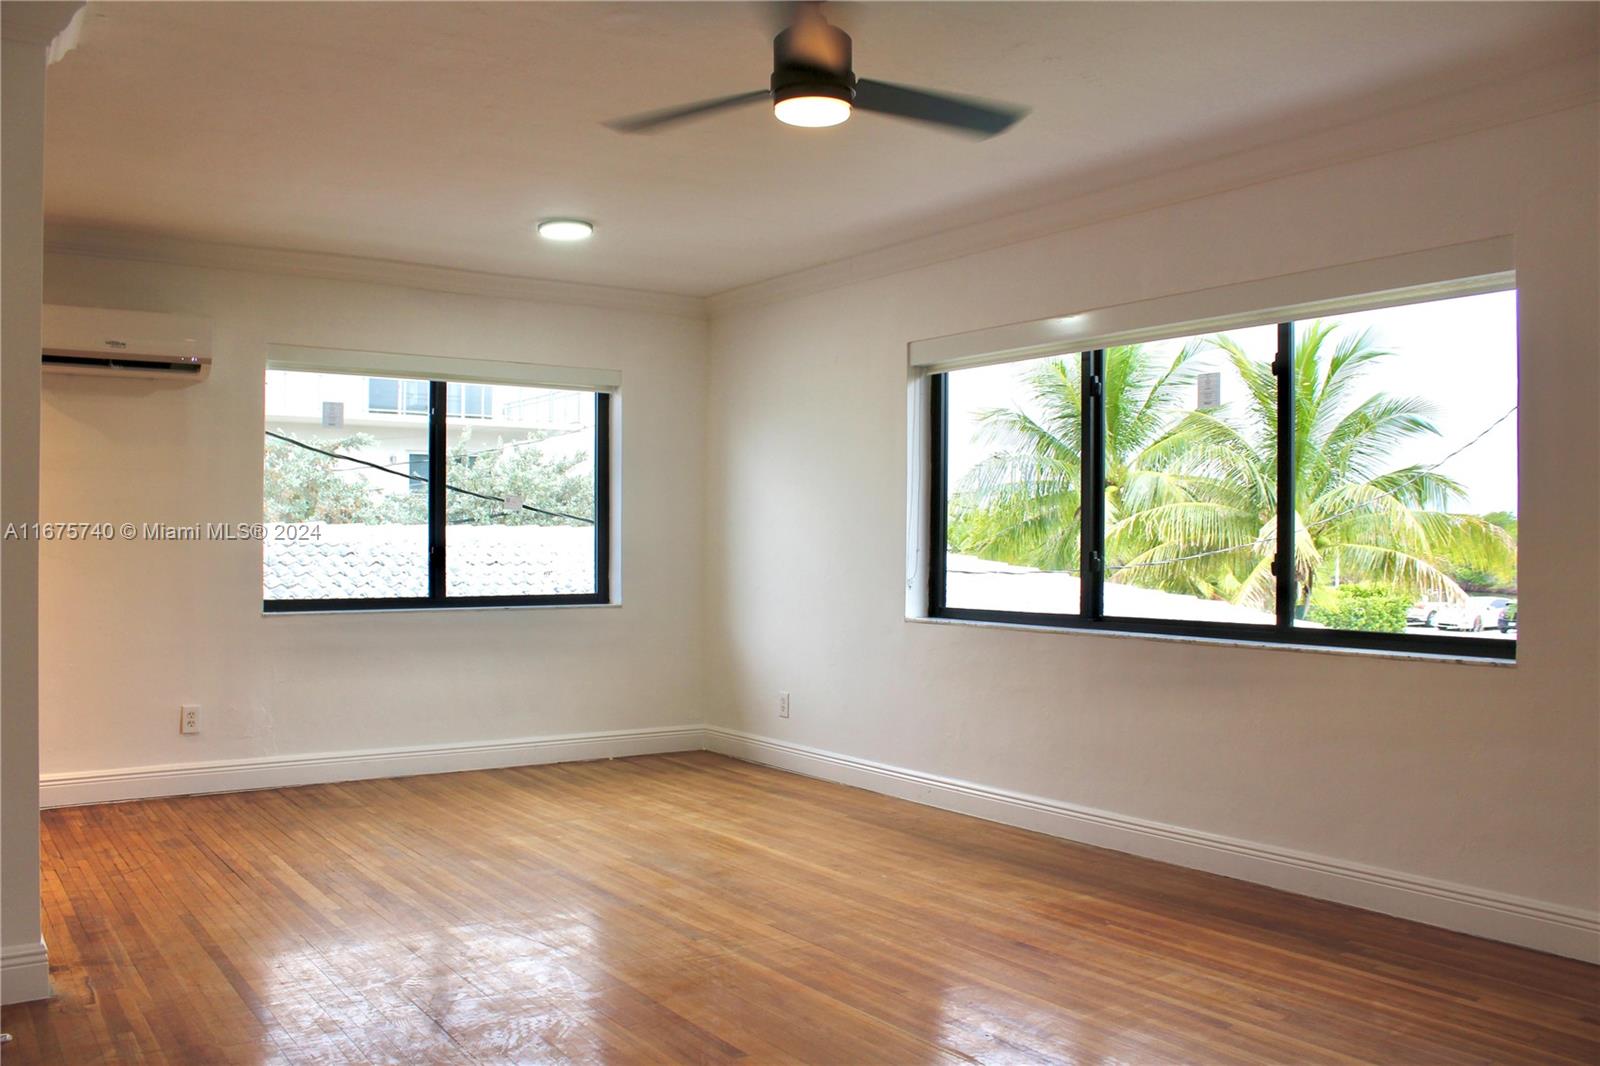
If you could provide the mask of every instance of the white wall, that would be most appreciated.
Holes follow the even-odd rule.
[[[1593,916],[1600,893],[1600,616],[1597,298],[1596,108],[1589,105],[1378,155],[1354,136],[1348,160],[1189,199],[1173,178],[1166,204],[885,276],[832,267],[849,285],[806,294],[712,301],[708,643],[714,723],[779,740],[1173,826],[1547,903]],[[905,618],[908,341],[1508,234],[1514,237],[1521,296],[1521,640],[1512,668],[908,622]],[[792,691],[793,718],[776,718],[777,691]]]
[[[247,522],[260,520],[264,365],[269,343],[610,368],[619,371],[621,607],[262,617],[260,545],[252,543],[49,543],[41,561],[41,770],[50,775],[228,760],[480,742],[693,723],[702,718],[702,532],[705,321],[654,311],[540,303],[305,277],[51,253],[45,260],[48,302],[190,314],[214,320],[215,364],[209,381],[188,387],[53,375],[44,384],[42,513],[55,521]],[[187,701],[203,705],[203,732],[180,737],[176,708]],[[157,781],[149,791],[185,791]]]
[[[3,217],[3,312],[3,338],[0,342],[0,393],[5,403],[0,415],[0,515],[6,522],[29,523],[37,519],[39,498],[38,451],[39,393],[36,348],[40,330],[39,294],[41,290],[44,45],[37,41],[8,39],[2,42],[4,160]],[[40,936],[38,796],[37,637],[38,551],[34,541],[0,541],[0,617],[3,621],[3,641],[0,645],[0,778],[0,842],[3,846],[3,868],[0,872],[0,1000],[8,1003],[38,998],[49,992]]]
[[[38,350],[41,322],[45,79],[47,63],[73,47],[81,2],[6,4],[0,17],[3,120],[3,189],[0,193],[0,392],[5,404],[0,410],[0,521],[27,527],[39,517],[39,391]],[[0,540],[0,812],[0,1003],[24,1002],[49,995],[48,957],[41,935],[38,800],[38,627],[39,557],[36,543],[28,539]]]

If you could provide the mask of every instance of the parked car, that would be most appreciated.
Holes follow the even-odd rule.
[[[1453,606],[1443,601],[1420,601],[1407,610],[1406,625],[1413,626],[1434,627],[1439,615]]]
[[[1435,624],[1439,629],[1478,632],[1486,628],[1498,628],[1502,615],[1511,602],[1508,598],[1471,597],[1466,604],[1450,606],[1439,613]]]
[[[1517,601],[1511,601],[1501,613],[1498,623],[1499,630],[1504,634],[1512,629],[1518,628],[1517,622],[1518,606]]]

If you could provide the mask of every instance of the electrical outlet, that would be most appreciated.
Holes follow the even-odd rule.
[[[778,693],[778,717],[783,718],[790,718],[790,695],[787,691]]]
[[[180,733],[185,735],[198,734],[200,730],[200,718],[201,710],[200,705],[194,704],[180,705]]]

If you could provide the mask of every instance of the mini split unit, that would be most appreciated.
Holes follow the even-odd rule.
[[[129,378],[156,379],[187,383],[207,379],[211,365],[211,326],[206,319],[154,313],[46,304],[42,310],[42,369],[47,372]]]

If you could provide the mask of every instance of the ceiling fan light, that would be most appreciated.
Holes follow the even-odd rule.
[[[565,218],[553,218],[540,221],[537,226],[538,235],[546,240],[569,242],[586,240],[592,235],[594,228],[593,224],[585,220]]]
[[[815,128],[835,126],[846,121],[851,115],[852,107],[849,101],[832,96],[812,95],[801,95],[778,100],[774,104],[774,114],[777,119],[792,126]]]

